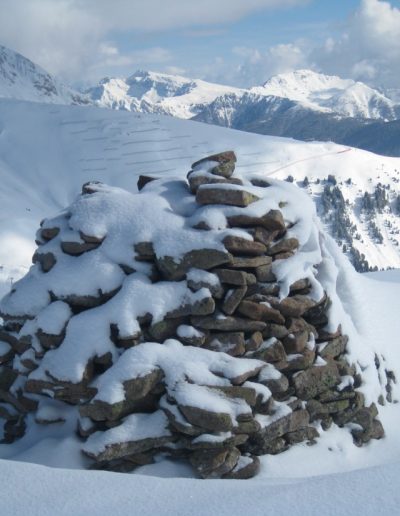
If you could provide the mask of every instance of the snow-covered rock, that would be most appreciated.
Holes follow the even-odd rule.
[[[0,413],[5,443],[14,443],[26,432],[26,439],[34,439],[36,425],[55,424],[75,425],[80,436],[87,440],[81,450],[95,462],[95,468],[124,471],[152,462],[157,453],[187,458],[202,478],[250,478],[260,469],[259,455],[281,453],[298,442],[313,442],[333,423],[349,431],[358,446],[385,435],[375,403],[393,402],[392,389],[395,375],[383,356],[361,343],[354,319],[345,310],[352,290],[348,264],[319,224],[314,205],[303,192],[291,184],[254,175],[233,174],[237,159],[231,150],[194,163],[186,181],[154,178],[135,194],[97,182],[83,184],[82,194],[67,208],[52,218],[43,220],[36,236],[38,246],[34,265],[0,302],[0,314],[4,321],[0,334],[4,343],[0,373]],[[187,184],[201,173],[204,181],[195,191]],[[52,255],[51,263],[37,258]],[[73,253],[64,242],[74,242]],[[340,282],[346,297],[336,289]]]

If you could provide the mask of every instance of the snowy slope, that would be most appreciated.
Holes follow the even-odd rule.
[[[60,82],[39,66],[20,54],[0,45],[0,97],[10,98],[38,102],[46,102],[56,104],[88,104],[90,101],[86,96],[74,91]]]
[[[350,79],[345,79],[335,76],[330,76],[307,70],[295,70],[297,71],[277,75],[271,78],[262,87],[254,87],[250,91],[259,95],[281,97],[298,102],[305,107],[318,111],[329,113],[335,113],[342,116],[370,119],[390,120],[397,119],[399,112],[399,106],[394,102],[378,91],[361,82],[356,82]]]
[[[284,179],[291,175],[302,187],[304,178],[308,178],[308,190],[320,206],[322,189],[328,185],[328,174],[334,175],[344,198],[348,216],[355,228],[352,246],[365,256],[371,267],[400,267],[399,243],[400,231],[395,198],[399,195],[400,160],[376,155],[356,149],[349,149],[330,143],[305,143],[288,139],[262,136],[156,115],[135,114],[111,110],[101,110],[95,107],[55,106],[0,99],[0,265],[14,268],[13,277],[20,266],[28,267],[33,250],[34,233],[40,219],[69,204],[85,181],[97,179],[135,192],[137,176],[141,174],[184,176],[193,161],[214,152],[233,148],[239,157],[238,169],[245,172],[258,173]],[[366,191],[373,194],[379,182],[388,187],[385,191],[389,202],[379,213],[363,213],[359,206]],[[371,229],[371,217],[381,233],[383,241],[378,245]],[[334,229],[327,210],[325,223],[328,230]],[[342,245],[346,240],[336,237]]]
[[[254,516],[262,516],[266,514],[300,516],[333,516],[338,515],[349,516],[362,510],[363,516],[387,516],[396,514],[400,501],[398,486],[399,463],[343,474],[296,480],[289,479],[248,481],[216,480],[203,481],[177,478],[160,478],[148,476],[89,471],[56,470],[31,464],[6,461],[0,461],[1,476],[8,481],[1,483],[0,490],[4,514],[11,515],[29,514],[33,516],[71,516],[105,515],[128,516],[134,514],[168,516],[208,516],[215,514],[222,516],[237,516],[250,513]],[[21,478],[25,486],[21,489]]]
[[[203,108],[217,97],[228,93],[241,92],[237,88],[210,83],[196,79],[190,79],[180,76],[144,71],[139,70],[126,79],[120,78],[103,78],[99,84],[86,92],[98,106],[137,112],[156,113],[168,114],[180,118],[191,118],[200,112]]]

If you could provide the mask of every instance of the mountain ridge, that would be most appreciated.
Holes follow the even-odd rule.
[[[70,104],[83,105],[91,103],[90,99],[82,94],[65,85],[46,71],[41,67],[22,55],[4,46],[0,45],[0,97],[31,101],[36,102],[44,102],[58,104]]]

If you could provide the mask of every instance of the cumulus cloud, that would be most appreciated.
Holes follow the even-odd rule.
[[[347,25],[340,36],[335,39],[329,38],[323,47],[313,49],[310,55],[320,68],[327,72],[351,77],[358,80],[380,83],[387,86],[398,86],[400,81],[400,9],[386,1],[376,0],[362,0],[360,6],[354,14],[348,21]]]
[[[232,60],[219,56],[214,58],[212,62],[202,67],[199,71],[198,75],[207,80],[218,83],[229,84],[239,87],[246,88],[257,85],[261,85],[269,78],[274,75],[302,68],[311,68],[310,61],[308,54],[309,50],[307,46],[301,39],[294,43],[274,45],[264,50],[242,46],[233,48],[232,51],[234,62],[232,65]],[[193,76],[196,72],[189,69],[188,74]]]
[[[244,61],[237,69],[236,74],[237,78],[235,82],[239,85],[243,87],[261,84],[270,76],[305,67],[310,67],[310,65],[307,53],[301,41],[295,43],[274,45],[263,52],[256,49],[250,49],[246,47],[233,48],[234,55],[245,57]]]
[[[363,81],[373,85],[399,89],[400,79],[400,9],[383,0],[361,0],[359,7],[345,22],[339,35],[327,37],[322,44],[309,40],[302,40],[287,44],[278,45],[265,49],[233,48],[234,54],[242,59],[241,63],[236,65],[230,78],[232,83],[244,86],[263,82],[272,75],[301,68],[308,68],[325,73]]]
[[[307,3],[308,0],[207,0],[193,2],[188,0],[1,0],[0,32],[2,43],[21,52],[54,73],[70,78],[77,78],[84,72],[89,73],[100,68],[102,64],[107,65],[106,56],[118,58],[121,66],[124,61],[129,64],[137,58],[140,64],[141,56],[134,53],[122,56],[119,51],[110,54],[115,46],[105,43],[111,39],[109,35],[124,31],[144,32],[186,28],[233,22],[250,13],[267,8],[280,8]],[[167,50],[156,52],[152,48],[142,51],[152,54],[154,64],[165,62]]]

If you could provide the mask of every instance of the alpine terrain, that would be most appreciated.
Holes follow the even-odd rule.
[[[238,514],[312,516],[362,513],[368,516],[396,514],[399,504],[400,444],[398,434],[400,369],[398,300],[399,274],[400,264],[400,159],[329,140],[328,133],[342,135],[381,128],[395,131],[400,112],[396,102],[363,84],[304,71],[273,78],[263,86],[244,90],[150,72],[138,72],[128,79],[107,79],[85,94],[76,93],[30,61],[1,46],[0,57],[0,491],[2,514],[157,514],[234,516]],[[302,141],[280,136],[294,130],[301,132]],[[327,141],[317,141],[312,135],[318,124]],[[275,134],[261,134],[266,126],[275,128]]]
[[[399,131],[400,106],[399,102],[361,82],[322,74],[309,70],[299,70],[294,72],[274,76],[263,85],[245,89],[233,88],[167,74],[139,71],[127,79],[117,78],[105,78],[95,87],[86,92],[98,106],[141,112],[156,112],[184,118],[189,118],[208,123],[263,134],[291,137],[302,140],[332,141],[361,148],[382,154],[400,156]],[[397,98],[392,91],[391,97]]]

